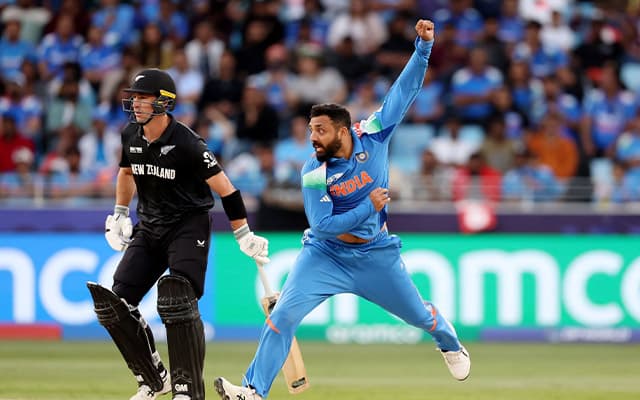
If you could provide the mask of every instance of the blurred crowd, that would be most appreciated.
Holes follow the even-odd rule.
[[[146,67],[166,68],[176,82],[178,99],[174,116],[200,134],[219,158],[229,176],[245,195],[295,208],[299,199],[286,190],[298,191],[300,167],[313,151],[307,136],[308,111],[313,103],[335,102],[347,105],[354,121],[364,119],[380,107],[384,95],[413,51],[415,20],[428,17],[436,23],[436,39],[424,85],[391,142],[392,196],[424,202],[475,199],[534,202],[579,201],[606,203],[640,202],[640,1],[585,2],[565,0],[151,0],[83,2],[79,0],[0,0],[0,198],[4,202],[31,198],[72,201],[76,204],[112,197],[120,154],[120,132],[128,120],[120,105],[133,74]]]

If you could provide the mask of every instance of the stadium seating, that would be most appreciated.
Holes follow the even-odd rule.
[[[423,124],[401,124],[396,129],[391,140],[390,147],[390,163],[403,172],[409,174],[414,173],[418,170],[422,151],[429,146],[429,144],[435,133],[434,129],[431,125]]]

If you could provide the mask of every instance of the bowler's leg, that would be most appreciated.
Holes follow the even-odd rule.
[[[432,303],[423,300],[408,273],[399,253],[400,241],[394,237],[390,237],[387,243],[370,249],[367,255],[368,259],[367,268],[359,267],[355,281],[358,286],[356,293],[377,304],[412,325],[421,328],[430,334],[435,341],[443,356],[446,364],[450,372],[455,379],[464,380],[470,375],[470,360],[468,352],[461,344],[453,327]]]
[[[357,287],[357,294],[375,303],[412,325],[422,329],[431,335],[441,350],[448,351],[460,351],[461,345],[453,327],[432,303],[423,300],[413,282],[400,256],[399,247],[399,238],[389,237],[387,246],[371,248],[368,255],[369,259],[365,268],[358,268],[358,276],[355,280]]]
[[[279,300],[263,327],[256,354],[245,375],[244,385],[249,385],[254,388],[259,395],[266,397],[274,380],[285,361],[296,329],[304,317],[323,301],[332,295],[348,291],[352,284],[351,277],[343,270],[324,252],[313,246],[305,246],[297,258],[295,265],[284,286]]]

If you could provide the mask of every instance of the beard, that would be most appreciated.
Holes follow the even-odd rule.
[[[342,143],[337,135],[334,140],[325,146],[321,146],[317,149],[315,154],[318,161],[320,162],[324,162],[335,156],[337,152],[341,149]],[[319,149],[323,150],[322,154],[318,153]]]

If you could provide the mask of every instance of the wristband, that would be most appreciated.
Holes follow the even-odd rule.
[[[229,220],[236,220],[243,219],[247,218],[247,214],[243,199],[239,190],[237,190],[226,196],[221,197],[223,208]]]
[[[234,236],[236,240],[238,240],[247,234],[250,233],[250,229],[247,223],[239,228],[233,231]]]
[[[114,210],[114,215],[123,215],[126,217],[130,216],[129,215],[129,209],[127,206],[119,205],[115,205]]]

